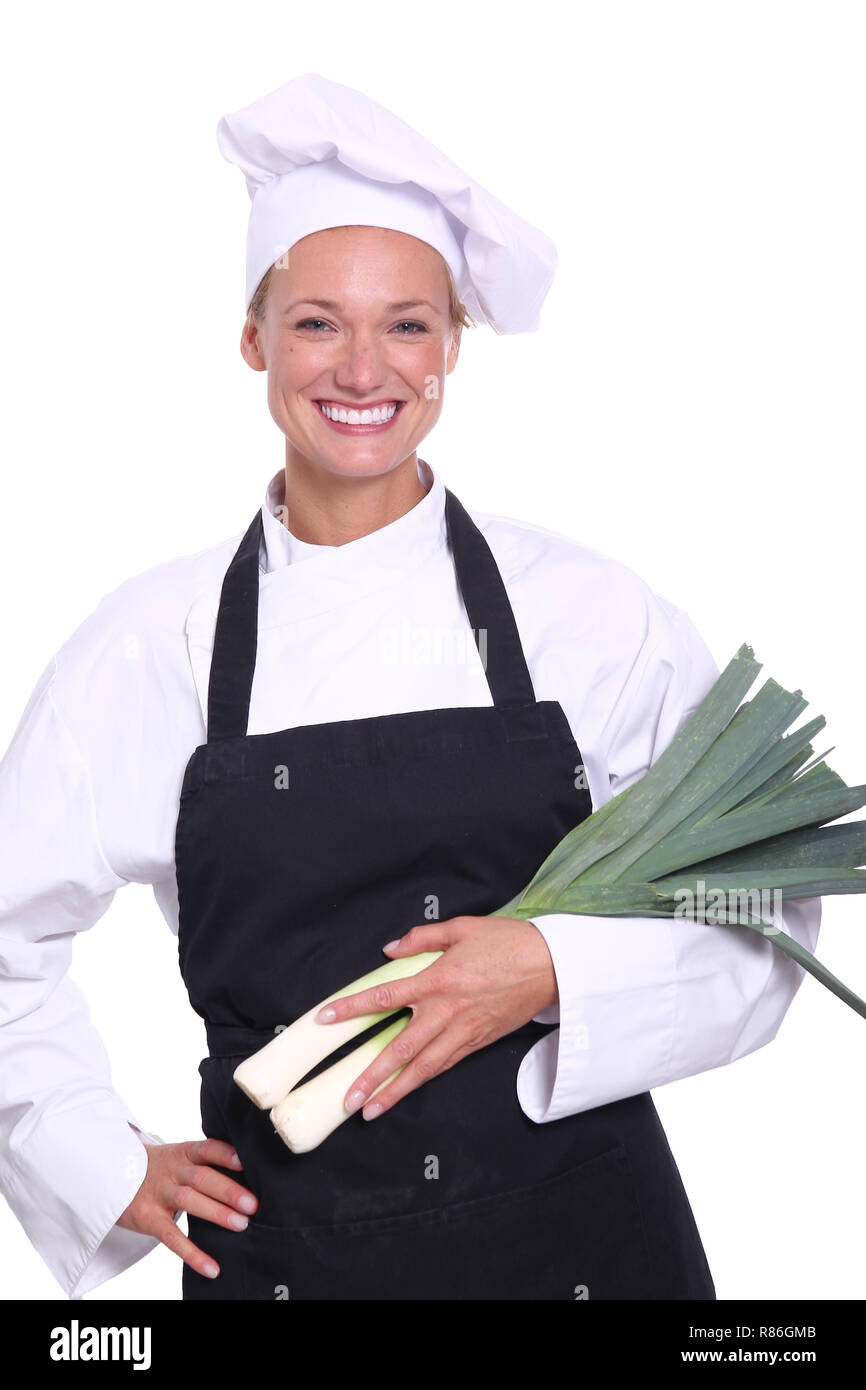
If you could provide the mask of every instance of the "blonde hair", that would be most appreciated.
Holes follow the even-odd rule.
[[[472,327],[476,326],[462,301],[459,299],[451,270],[441,253],[439,254],[446,273],[449,298],[449,317],[452,333],[459,327]],[[250,304],[247,317],[257,324],[264,318],[267,296],[271,277],[275,266],[273,265],[268,268],[257,287]]]

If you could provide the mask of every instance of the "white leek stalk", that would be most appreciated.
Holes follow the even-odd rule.
[[[382,1030],[315,1078],[291,1091],[271,1110],[270,1116],[277,1132],[291,1150],[296,1153],[307,1152],[315,1148],[349,1117],[350,1112],[345,1109],[344,1098],[351,1084],[411,1020],[404,1016]],[[404,1069],[401,1065],[372,1092],[372,1097]]]
[[[443,952],[433,951],[388,962],[328,996],[237,1067],[233,1074],[234,1081],[259,1108],[269,1110],[277,1105],[305,1075],[340,1046],[396,1010],[392,1009],[367,1014],[331,1024],[315,1022],[320,1009],[333,1000],[416,974],[437,959]],[[358,1065],[352,1076],[357,1077],[364,1068]],[[324,1075],[331,1075],[333,1068]]]

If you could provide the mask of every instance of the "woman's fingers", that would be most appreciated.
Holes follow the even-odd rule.
[[[438,1033],[433,1041],[418,1049],[411,1061],[407,1062],[402,1071],[391,1082],[373,1095],[381,1081],[373,1085],[367,1093],[370,1098],[368,1103],[364,1104],[363,1115],[365,1119],[372,1120],[384,1113],[410,1092],[445,1071],[461,1057],[466,1055],[467,1051],[456,1046],[450,1030]],[[390,1066],[381,1080],[386,1080],[395,1070],[394,1066]]]
[[[211,1138],[206,1138],[201,1140],[191,1141],[185,1146],[191,1162],[201,1162],[218,1166],[239,1169],[243,1166],[239,1156],[231,1144],[224,1141]]]
[[[448,949],[470,935],[477,918],[457,917],[443,921],[416,925],[400,938],[382,948],[393,960],[440,950],[441,956],[413,975],[329,1001],[316,1015],[316,1022],[331,1023],[370,1013],[390,1011],[408,1007],[442,988],[449,978]]]
[[[397,1068],[405,1068],[392,1085],[397,1085],[409,1072],[409,1085],[404,1080],[401,1095],[435,1073],[426,1073],[426,1069],[432,1059],[427,1057],[419,1070],[419,1056],[438,1036],[449,1037],[448,1043],[444,1044],[449,1054],[455,1050],[455,1043],[450,1038],[448,1027],[451,1020],[450,1011],[430,1008],[415,1015],[402,1031],[386,1046],[375,1060],[351,1085],[343,1102],[349,1111],[355,1111],[365,1104],[375,1090],[392,1075]]]
[[[253,1194],[230,1178],[204,1164],[180,1165],[176,1174],[175,1210],[179,1207],[205,1219],[210,1220],[234,1230],[246,1229],[248,1218],[256,1209],[257,1201]]]
[[[469,919],[462,917],[457,917],[438,922],[433,922],[416,925],[401,937],[383,947],[383,951],[391,957],[395,958],[437,950],[444,950],[459,940],[464,933],[466,923]]]
[[[230,1230],[241,1231],[248,1225],[248,1216],[257,1209],[258,1203],[254,1194],[219,1169],[224,1168],[239,1169],[243,1166],[232,1145],[220,1140],[204,1139],[172,1144],[145,1144],[149,1161],[145,1178],[129,1206],[118,1219],[117,1225],[156,1237],[200,1274],[212,1278],[220,1274],[217,1262],[179,1230],[174,1218],[180,1210]]]
[[[410,1006],[442,987],[444,963],[447,957],[443,955],[412,975],[331,1000],[318,1011],[315,1022],[332,1023],[370,1013],[395,1011]],[[420,948],[403,954],[415,955],[421,954]]]
[[[437,961],[413,976],[379,985],[353,994],[329,1001],[316,1016],[316,1022],[331,1023],[371,1013],[394,1011],[409,1006],[425,993],[425,983],[421,978],[439,963]]]
[[[205,1189],[217,1175],[206,1169],[198,1168],[193,1171],[204,1175],[198,1179],[186,1184],[181,1184],[176,1188],[173,1200],[174,1210],[180,1209],[200,1218],[234,1231],[243,1231],[248,1227],[249,1217],[241,1211],[209,1195]]]
[[[216,1278],[220,1271],[218,1263],[198,1247],[180,1230],[171,1218],[164,1218],[154,1223],[149,1233],[153,1235],[163,1244],[175,1253],[195,1271],[207,1278]]]
[[[234,1150],[222,1141],[207,1140],[195,1141],[187,1146],[190,1162],[179,1166],[176,1173],[176,1180],[180,1186],[192,1188],[247,1215],[254,1213],[258,1204],[254,1194],[230,1177],[211,1168],[210,1163],[220,1162],[220,1166],[228,1166]],[[217,1157],[212,1154],[214,1144],[220,1149]],[[244,1229],[239,1224],[235,1229]]]

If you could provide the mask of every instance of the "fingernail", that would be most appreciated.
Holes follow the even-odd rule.
[[[382,1113],[383,1106],[378,1102],[374,1102],[366,1108],[363,1113],[364,1120],[372,1120]]]
[[[249,1223],[248,1217],[235,1213],[231,1213],[227,1218],[227,1222],[229,1226],[238,1231],[245,1230]]]
[[[250,1195],[245,1195],[240,1198],[238,1204],[242,1211],[246,1212],[251,1214],[255,1212],[257,1203],[255,1198]]]
[[[382,948],[384,953],[392,950],[399,946],[401,940],[397,939],[388,943]]]
[[[231,1158],[230,1162],[233,1167],[241,1168],[242,1164],[241,1160],[238,1154],[234,1153]]]
[[[353,1112],[360,1108],[364,1101],[365,1097],[363,1091],[357,1090],[349,1094],[344,1106],[349,1112]]]
[[[218,1276],[219,1272],[219,1268],[214,1262],[209,1262],[204,1265],[202,1272],[207,1278],[214,1278]]]
[[[323,1022],[332,1022],[336,1017],[336,1013],[334,1009],[330,1007],[327,1007],[320,1010],[316,1016],[316,1021]]]

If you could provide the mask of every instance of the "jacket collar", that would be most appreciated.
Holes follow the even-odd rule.
[[[419,459],[417,467],[418,477],[426,489],[426,496],[401,517],[369,534],[339,546],[318,545],[305,542],[294,536],[279,514],[284,502],[285,475],[282,470],[270,479],[261,508],[265,545],[260,552],[260,567],[267,574],[301,562],[313,563],[321,575],[352,575],[353,582],[378,570],[392,573],[408,564],[414,565],[419,554],[438,548],[443,536],[445,491],[442,481],[428,464]]]

